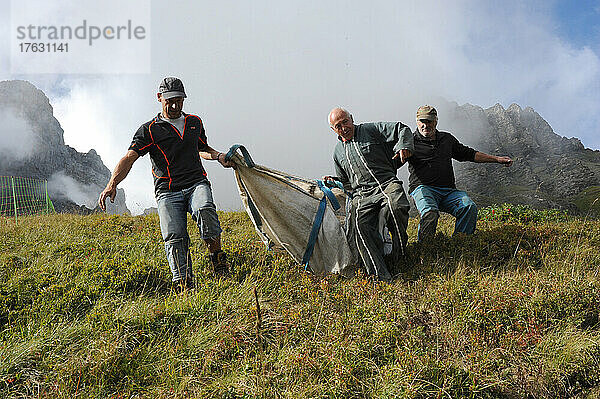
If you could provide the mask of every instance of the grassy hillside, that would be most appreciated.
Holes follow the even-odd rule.
[[[362,277],[346,280],[331,276],[321,280],[306,273],[284,254],[265,251],[244,213],[221,213],[225,246],[236,270],[233,279],[213,279],[198,232],[190,227],[193,259],[198,278],[197,289],[182,296],[172,293],[156,216],[59,215],[21,218],[17,226],[11,218],[0,220],[0,397],[125,398],[251,398],[258,397],[387,398],[514,398],[597,397],[600,393],[600,221],[566,218],[556,211],[539,212],[507,205],[483,210],[475,236],[449,238],[453,225],[449,218],[441,219],[441,234],[434,245],[421,247],[411,242],[407,263],[398,266],[399,277],[391,284],[381,284]],[[261,322],[258,328],[254,287],[259,297]],[[411,219],[409,237],[416,237],[416,221]]]
[[[590,186],[583,191],[578,194],[573,200],[573,201],[581,213],[589,213],[596,216],[600,216],[600,186]]]

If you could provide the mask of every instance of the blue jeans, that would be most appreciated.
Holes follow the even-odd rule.
[[[418,237],[419,241],[435,235],[435,230],[437,226],[437,219],[441,210],[454,216],[456,220],[454,233],[461,232],[467,234],[473,234],[475,230],[477,218],[477,206],[468,196],[466,192],[451,188],[444,188],[422,185],[413,190],[410,194],[414,199],[421,218],[419,225]]]
[[[222,232],[216,211],[216,207],[213,201],[210,183],[206,180],[184,190],[160,193],[157,197],[158,211],[162,236],[165,243],[165,249],[168,261],[173,277],[174,282],[184,279],[193,279],[192,264],[189,249],[190,240],[187,230],[187,212],[191,214],[193,220],[197,223],[202,240],[218,237]]]

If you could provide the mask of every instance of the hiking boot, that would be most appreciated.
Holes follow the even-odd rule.
[[[218,277],[226,277],[230,275],[230,267],[227,262],[227,258],[226,253],[222,251],[219,251],[214,253],[210,254],[210,259],[213,269],[214,274]]]
[[[195,286],[193,279],[189,278],[185,278],[177,281],[172,282],[172,287],[176,294],[180,294],[186,291],[192,290],[196,287]]]

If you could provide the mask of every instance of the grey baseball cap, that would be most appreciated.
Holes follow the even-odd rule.
[[[183,84],[181,80],[177,78],[173,77],[165,77],[161,82],[159,86],[159,92],[164,99],[168,99],[176,97],[181,97],[186,98],[186,96]]]

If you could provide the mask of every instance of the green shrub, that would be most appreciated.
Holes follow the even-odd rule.
[[[512,222],[533,224],[564,221],[568,220],[568,214],[564,211],[553,209],[535,209],[526,205],[518,205],[503,203],[504,204],[495,205],[483,208],[478,211],[478,219],[486,221]]]

